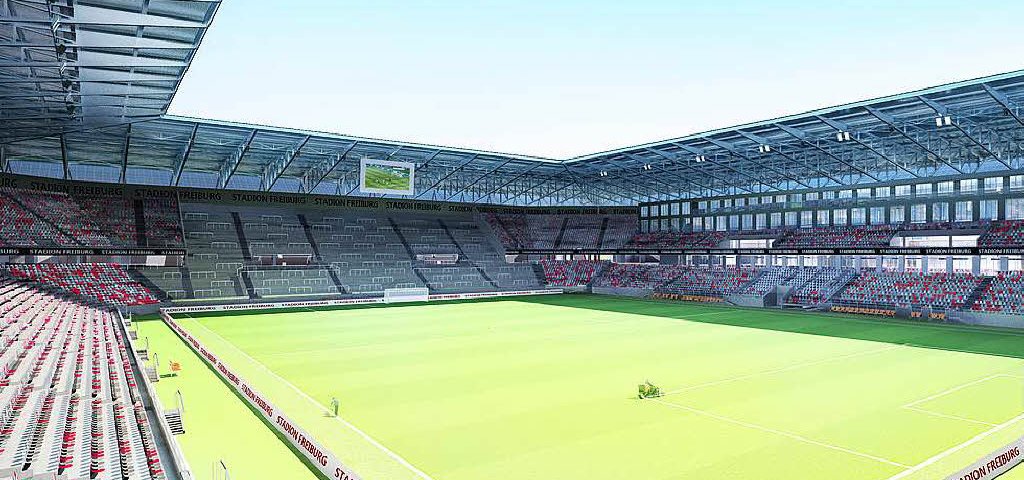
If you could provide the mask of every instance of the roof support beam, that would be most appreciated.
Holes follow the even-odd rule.
[[[948,166],[959,174],[965,173],[962,169],[956,166],[933,150],[925,145],[915,138],[907,133],[896,123],[896,118],[875,108],[868,106],[864,106],[865,110],[886,124],[905,138],[914,144],[919,148],[929,154],[942,163]]]
[[[513,178],[501,184],[488,192],[479,198],[487,198],[489,197],[498,191],[510,185],[521,178],[528,174],[542,165],[540,163],[536,163],[536,164],[514,176]]]
[[[450,201],[458,195],[463,193],[471,187],[477,184],[479,181],[504,167],[514,160],[510,159],[506,160],[506,161],[491,169],[490,169],[483,174],[477,177],[470,183],[462,187],[457,191],[446,198],[445,201]]]
[[[220,178],[218,182],[218,187],[222,189],[226,188],[242,162],[245,155],[248,151],[252,142],[258,133],[258,129],[253,129],[244,142],[240,147],[226,159],[221,169]]]
[[[1013,169],[1008,163],[995,153],[986,145],[981,142],[961,126],[958,121],[952,121],[952,126],[960,132],[967,139],[978,147],[988,156],[995,159],[1008,169]],[[951,116],[952,114],[946,106],[923,96],[918,96],[917,98],[938,114],[942,116]]]
[[[126,175],[128,163],[128,159],[131,146],[132,127],[130,123],[127,128],[124,143],[120,173],[120,183],[125,184],[127,183]]]
[[[651,165],[651,168],[675,178],[684,184],[687,191],[691,190],[695,182],[688,178],[679,175],[654,163],[652,163],[646,159],[626,152],[625,156],[642,163],[641,168],[645,165]],[[685,198],[677,193],[671,193],[672,189],[678,192],[681,190],[678,185],[672,185],[656,177],[650,177],[654,180],[670,188],[668,192],[657,191],[674,199],[681,199]],[[679,160],[678,157],[674,158],[669,158],[665,153],[651,150],[657,154],[672,161],[675,166]],[[714,190],[710,185],[696,184],[700,187]],[[684,160],[683,166],[687,167]]]
[[[531,186],[521,191],[512,197],[506,199],[507,202],[511,202],[516,199],[543,186],[547,185],[553,177],[548,177],[542,182],[538,182]],[[574,182],[568,182],[560,187],[549,191],[546,195],[551,195],[574,185]],[[526,204],[529,204],[535,203],[531,201]]]
[[[281,176],[291,165],[294,160],[299,156],[302,149],[310,140],[312,136],[306,135],[297,146],[287,151],[280,160],[268,164],[263,177],[265,186],[264,191],[271,191]],[[272,179],[268,179],[272,176]]]
[[[986,84],[982,84],[982,88],[998,103],[1005,109],[1006,113],[1017,121],[1020,125],[1024,126],[1024,120],[1018,112],[1018,107],[1012,104],[1008,96]]]
[[[417,199],[429,191],[432,192],[432,199],[436,199],[437,197],[435,189],[442,183],[456,173],[462,170],[466,166],[477,158],[478,154],[473,154],[454,169],[435,182],[427,189],[420,191],[412,199]]]
[[[862,141],[856,132],[851,132],[850,127],[843,123],[820,115],[815,117],[820,121],[833,128],[839,133],[850,133],[852,142],[892,165],[898,169],[903,171],[909,174],[915,178],[920,178],[920,175],[874,148],[874,147]]]
[[[9,160],[7,156],[6,145],[0,144],[0,172],[10,173]]]
[[[695,172],[698,176],[705,175],[721,181],[726,187],[744,191],[751,194],[756,193],[745,187],[731,184],[730,179],[719,176],[710,170],[704,170],[693,167],[684,159],[679,158],[679,156],[651,148],[646,149],[655,154],[671,161],[673,165],[681,166],[686,169]],[[713,161],[707,162],[727,168],[734,171],[755,181],[755,183],[762,183],[760,179],[757,179],[743,172],[731,167],[717,163]],[[673,142],[672,144],[687,151],[696,156],[704,153],[690,146]],[[713,184],[698,184],[698,186],[714,191]],[[685,178],[675,175],[681,179]]]
[[[192,150],[199,128],[199,123],[197,122],[194,126],[184,149],[180,156],[177,167],[176,166],[173,185],[176,187],[179,185],[182,173]]]
[[[583,195],[587,193],[583,187],[583,183],[575,173],[569,169],[568,165],[563,163],[562,167],[571,178],[576,185],[581,195]],[[595,184],[591,183],[589,187],[594,190],[600,191],[606,194],[614,196],[617,195],[613,192],[609,192],[609,191],[599,187]],[[592,195],[600,197],[613,202],[617,201],[612,198],[592,192],[588,192]]]
[[[720,140],[715,139],[711,137],[704,137],[705,140],[722,149],[729,153],[729,155],[737,157],[752,164],[756,164],[780,176],[783,181],[789,181],[808,188],[813,188],[798,178],[792,175],[776,169],[768,163],[761,162],[761,163],[754,162],[752,158],[740,152],[735,146]],[[717,162],[712,155],[707,155],[706,162],[726,168],[727,168],[749,178],[769,190],[778,190],[779,188],[765,182],[763,178],[754,177],[738,169],[726,164]],[[789,157],[783,156],[788,160],[792,161]],[[749,193],[756,193],[751,191],[748,190]],[[683,145],[677,143],[674,145]]]
[[[342,152],[334,156],[332,161],[329,166],[323,165],[317,165],[306,171],[300,184],[300,189],[305,187],[304,193],[310,193],[316,190],[316,189],[330,173],[334,171],[337,166],[345,160],[350,152],[360,143],[356,141],[351,144]],[[318,177],[314,183],[310,174]],[[322,174],[317,174],[318,168],[323,170]]]
[[[436,150],[430,154],[424,159],[423,163],[415,167],[414,171],[417,173],[423,168],[427,167],[435,158],[443,152],[440,150]]]
[[[779,123],[774,125],[796,139],[822,153],[836,161],[870,178],[876,182],[880,182],[880,179],[875,175],[853,164],[847,162],[808,138],[806,133],[783,124]],[[738,132],[742,135],[746,136],[751,134],[744,132]]]

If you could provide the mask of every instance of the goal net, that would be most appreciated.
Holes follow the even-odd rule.
[[[384,299],[385,303],[409,302],[428,301],[429,293],[429,288],[389,288],[384,290]]]

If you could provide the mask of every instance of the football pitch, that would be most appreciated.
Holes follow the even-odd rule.
[[[941,479],[1024,434],[1024,332],[878,321],[860,317],[818,315],[585,295],[563,295],[473,302],[176,317],[180,323],[366,480],[381,479],[708,479]],[[637,400],[637,385],[648,380],[662,388],[664,397]],[[185,392],[193,409],[202,409],[203,392]],[[332,396],[340,400],[340,418],[326,414]],[[1023,466],[1001,478],[1024,479]]]

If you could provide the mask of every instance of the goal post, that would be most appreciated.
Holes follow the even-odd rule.
[[[384,290],[384,302],[387,303],[410,302],[424,302],[429,300],[429,288],[389,288]]]

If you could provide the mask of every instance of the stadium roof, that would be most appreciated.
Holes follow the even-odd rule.
[[[165,113],[219,5],[221,0],[194,1],[172,0],[0,0],[0,126],[0,141],[5,142],[106,125],[158,118]]]
[[[565,160],[393,141],[329,133],[165,115],[167,108],[219,5],[218,1],[146,0],[82,0],[66,3],[20,0],[0,0],[0,166],[5,172],[106,182],[369,196],[358,191],[358,165],[362,157],[415,162],[417,199],[520,205],[627,205],[648,201],[719,195],[755,194],[804,188],[827,188],[1021,169],[1024,144],[1024,70]]]

